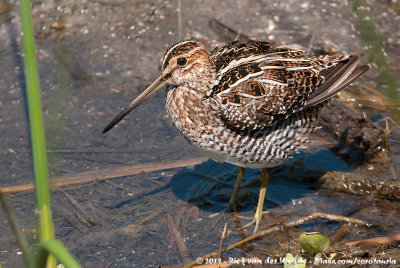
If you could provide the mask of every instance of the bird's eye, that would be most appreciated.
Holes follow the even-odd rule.
[[[187,61],[187,59],[185,58],[180,58],[177,60],[177,64],[182,67],[186,65]]]

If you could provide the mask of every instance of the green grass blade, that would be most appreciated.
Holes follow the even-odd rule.
[[[33,264],[34,264],[32,254],[27,242],[26,241],[23,235],[18,226],[15,214],[14,213],[4,195],[0,191],[0,200],[4,210],[13,233],[16,239],[18,245],[21,249],[23,253],[23,257],[25,265],[25,266],[29,268],[34,267]],[[1,268],[1,262],[0,264],[0,268]]]
[[[54,240],[54,228],[52,220],[49,183],[48,174],[48,167],[45,137],[42,115],[39,76],[36,59],[36,52],[30,4],[30,0],[20,0],[20,8],[23,36],[24,60],[26,87],[28,107],[33,160],[36,190],[37,206],[39,213],[40,245],[37,263],[39,268],[46,267],[56,267],[56,261],[55,257],[61,261],[67,267],[80,267],[76,261],[64,247],[61,242]]]
[[[23,39],[25,74],[27,96],[30,128],[32,148],[34,170],[36,189],[37,204],[39,212],[40,240],[43,241],[54,238],[54,230],[49,211],[51,211],[49,186],[48,179],[48,171],[45,137],[42,116],[39,79],[36,58],[36,53],[30,4],[30,0],[20,0],[20,10],[22,23]]]
[[[49,241],[42,242],[40,245],[37,258],[36,267],[45,267],[46,261],[48,257],[49,254],[55,256],[57,260],[61,263],[67,268],[79,268],[81,267],[76,261],[70,253],[66,250],[62,244],[62,243],[57,240],[47,240]]]
[[[36,190],[37,206],[39,213],[39,237],[41,242],[54,239],[54,228],[51,215],[51,208],[48,175],[48,167],[46,147],[41,105],[39,77],[36,59],[36,52],[30,4],[30,0],[20,0],[20,8],[23,36],[23,47],[25,56],[24,59],[26,87],[28,107],[30,128],[33,161]],[[46,258],[47,267],[56,267],[56,261],[51,255]]]

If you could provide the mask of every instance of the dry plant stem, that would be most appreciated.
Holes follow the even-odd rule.
[[[308,53],[310,51],[311,51],[313,43],[317,34],[317,31],[319,35],[319,31],[315,29],[315,30],[312,31],[312,34],[310,39],[309,44],[307,48]]]
[[[246,40],[250,40],[250,37],[242,33],[239,33],[239,31],[231,26],[214,17],[213,20],[219,25],[226,29],[230,32],[237,35],[238,36],[237,39],[239,39],[243,41]]]
[[[169,169],[185,167],[199,164],[207,160],[209,158],[200,157],[202,158],[192,158],[184,160],[180,160],[172,162],[160,163],[149,163],[143,164],[109,168],[101,170],[86,172],[81,173],[73,176],[68,176],[52,179],[50,182],[51,187],[58,187],[70,185],[90,182],[98,180],[103,180],[112,178],[125,176],[158,171]],[[2,187],[0,188],[0,192],[4,194],[20,192],[25,191],[32,191],[35,187],[33,183],[28,184],[24,184],[12,186]]]
[[[168,221],[168,225],[169,229],[172,234],[182,258],[185,263],[189,262],[191,260],[189,256],[187,248],[184,242],[181,234],[178,229],[175,221],[171,214],[167,211]]]
[[[83,213],[86,214],[86,212],[74,198],[66,192],[64,190],[60,189],[58,190],[61,191],[70,201],[73,206],[74,206]]]
[[[389,120],[392,120],[397,128],[398,126],[392,119],[384,118],[385,126],[385,144],[386,152],[390,153],[390,135],[393,130],[394,129],[389,126]],[[389,168],[391,172],[393,180],[397,180],[397,176],[395,168],[391,165]]]
[[[247,18],[248,17],[249,9],[251,2],[251,0],[248,0],[246,6],[245,12],[243,12],[241,17],[239,27],[237,33],[237,34],[234,40],[236,41],[240,39],[242,31],[242,26],[244,22]]]
[[[334,221],[351,223],[360,225],[364,225],[369,226],[369,224],[361,220],[347,217],[330,214],[322,213],[314,213],[307,216],[303,217],[297,219],[283,224],[286,227],[291,227],[300,225],[309,222],[318,218],[323,219]],[[232,249],[245,243],[260,237],[267,234],[278,231],[283,227],[279,225],[258,232],[232,245],[225,249],[225,251]],[[214,252],[203,255],[197,259],[204,259],[212,257],[218,256],[219,252]],[[196,260],[184,266],[184,268],[188,268],[201,264]]]
[[[178,0],[178,11],[177,9],[178,13],[178,40],[182,40],[182,0]]]
[[[392,130],[392,128],[391,130],[388,124],[388,122],[389,121],[385,120],[385,145],[386,151],[390,152],[389,151],[390,147],[389,146],[389,136]]]
[[[220,258],[222,257],[223,243],[226,238],[229,234],[229,230],[227,233],[227,223],[225,223],[223,231],[221,235],[221,237],[219,245],[219,249],[217,257]]]
[[[113,164],[125,164],[126,162],[126,161],[113,158],[106,158],[102,157],[100,160],[98,156],[87,156],[77,155],[65,154],[61,157],[64,159],[73,159],[89,161],[96,162],[105,162]]]
[[[116,153],[132,153],[132,151],[128,150],[122,150],[102,149],[92,148],[88,148],[86,149],[48,149],[45,151],[49,154],[50,153],[58,154],[85,153],[92,154],[97,153],[102,154],[111,153],[115,154]],[[33,151],[30,149],[22,149],[18,150],[15,150],[16,153],[30,153]]]
[[[375,95],[379,96],[383,98],[387,98],[383,93],[376,89],[364,83],[360,82],[358,82],[359,86],[363,88],[368,92]]]
[[[124,227],[131,226],[136,226],[142,224],[146,224],[146,223],[151,221],[154,218],[158,216],[165,211],[161,210],[154,210],[147,213],[152,213],[150,215],[140,220],[139,220],[135,223],[129,224]],[[139,216],[141,216],[140,215],[136,215]],[[144,214],[140,214],[142,215]],[[122,228],[124,228],[123,226]]]
[[[365,107],[377,111],[392,111],[396,109],[396,107],[387,96],[373,88],[361,82],[357,82],[356,86],[352,86],[347,90],[341,92],[338,99],[342,102],[349,106],[354,108],[361,104]],[[348,99],[353,99],[354,101],[349,102]]]
[[[194,261],[184,266],[184,268],[190,268],[196,266],[201,264],[197,261],[200,259],[204,259],[203,260],[207,258],[216,257],[218,254],[218,252],[211,252],[213,253],[209,253],[202,256],[198,258]]]
[[[400,184],[396,181],[382,181],[351,173],[339,172],[326,172],[322,177],[314,178],[322,184],[321,188],[325,188],[360,195],[374,195],[381,198],[396,199],[400,199]],[[71,176],[66,176],[52,179],[50,183],[53,188],[58,187],[71,185],[91,182],[99,180],[104,180],[112,178],[164,170],[178,168],[200,164],[209,158],[200,157],[202,158],[193,158],[171,162],[161,163],[150,163],[135,165],[117,167],[94,171],[85,172]],[[3,194],[13,193],[33,190],[35,187],[33,183],[25,184],[11,186],[1,187],[0,190]],[[225,185],[232,186],[232,185],[198,174],[201,178],[212,180]],[[313,170],[308,168],[307,173]],[[296,170],[296,173],[305,172]]]
[[[287,220],[287,217],[281,217],[277,219],[267,223],[268,224],[263,225],[258,228],[262,229],[265,229],[275,225],[280,224]]]
[[[364,225],[369,226],[369,224],[363,221],[358,219],[341,216],[331,214],[321,213],[314,213],[307,216],[303,217],[297,219],[283,224],[286,227],[291,227],[301,225],[305,223],[309,222],[318,218],[323,219],[340,222],[347,222],[360,225]],[[281,226],[275,226],[270,228],[263,230],[253,234],[242,240],[228,247],[226,250],[229,250],[250,241],[267,234],[281,230]]]
[[[355,246],[361,243],[376,244],[380,244],[387,245],[400,240],[400,234],[393,234],[395,235],[377,237],[373,238],[356,241],[353,241],[345,243],[346,246]]]
[[[343,223],[331,236],[330,234],[330,241],[336,243],[342,240],[346,235],[350,233],[352,229],[351,228],[351,224],[347,223]]]

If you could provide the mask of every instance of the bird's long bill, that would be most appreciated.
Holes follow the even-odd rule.
[[[111,121],[104,129],[102,133],[105,133],[111,129],[121,120],[129,113],[140,104],[147,99],[158,90],[163,87],[166,83],[163,77],[159,76],[155,81],[136,98]]]

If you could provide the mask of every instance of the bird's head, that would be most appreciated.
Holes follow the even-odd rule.
[[[175,87],[189,88],[193,90],[203,90],[202,94],[205,94],[211,84],[212,79],[215,78],[215,67],[211,57],[204,45],[196,41],[190,40],[187,40],[176,43],[168,48],[163,58],[161,74],[153,83],[138,96],[123,110],[109,123],[103,131],[105,133],[111,129],[131,111],[165,85],[171,85]]]

